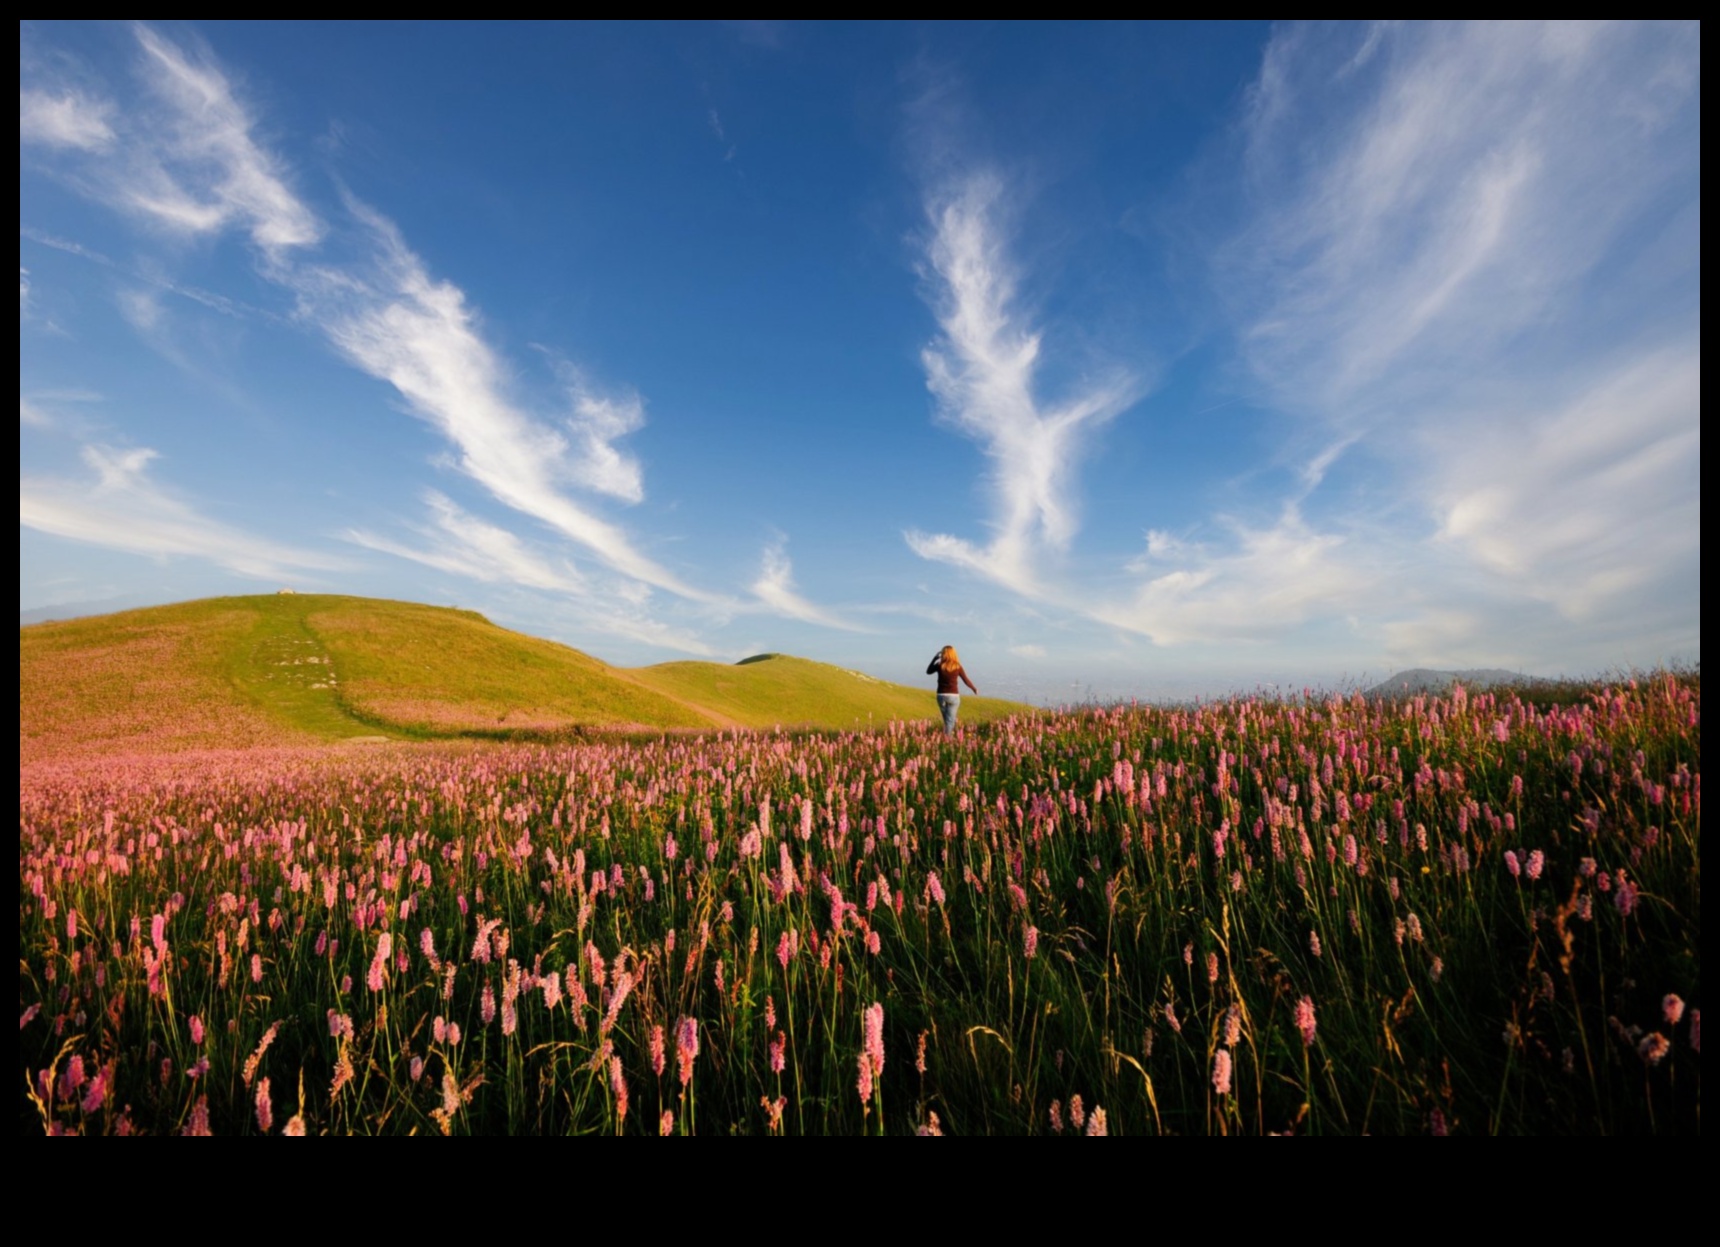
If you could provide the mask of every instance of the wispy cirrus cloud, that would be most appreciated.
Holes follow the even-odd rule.
[[[584,591],[587,581],[567,561],[553,562],[529,550],[516,534],[471,515],[438,491],[426,490],[423,498],[432,518],[429,525],[412,527],[425,544],[413,546],[364,530],[349,530],[345,535],[352,543],[481,582],[512,584],[535,589],[572,593]]]
[[[1043,401],[1035,391],[1043,338],[1020,317],[1015,305],[1016,279],[1002,227],[1004,183],[993,175],[969,175],[932,198],[927,210],[932,229],[926,257],[936,282],[935,305],[942,334],[922,354],[929,387],[938,402],[940,419],[978,444],[989,461],[992,539],[983,545],[950,534],[906,533],[908,544],[921,557],[965,567],[1016,592],[1034,597],[1044,591],[1043,555],[1065,550],[1078,527],[1074,469],[1088,434],[1124,409],[1139,394],[1139,381],[1121,370],[1056,402]]]
[[[1205,642],[1273,641],[1314,619],[1357,610],[1367,602],[1376,587],[1361,556],[1343,534],[1313,529],[1292,504],[1271,524],[1255,527],[1234,519],[1220,521],[1225,540],[1218,542],[1184,542],[1159,531],[1149,532],[1146,551],[1128,566],[1142,581],[1125,599],[1096,606],[1089,612],[1100,621],[1144,635],[1160,646]]]
[[[1574,331],[1619,309],[1594,306],[1590,283],[1643,246],[1631,232],[1694,192],[1696,171],[1691,155],[1699,86],[1699,45],[1689,29],[1671,25],[1482,22],[1283,29],[1268,47],[1244,117],[1245,174],[1255,213],[1219,261],[1239,318],[1247,361],[1281,399],[1320,418],[1368,424],[1394,420],[1405,403],[1433,400],[1478,366],[1544,366],[1549,322]],[[1577,343],[1573,332],[1552,342]]]
[[[580,463],[565,433],[531,414],[508,394],[502,363],[478,330],[477,318],[457,285],[435,279],[389,221],[354,201],[348,204],[374,243],[373,259],[360,269],[313,269],[293,278],[303,311],[353,364],[396,389],[413,412],[436,428],[459,450],[458,467],[505,505],[534,518],[581,545],[617,572],[692,601],[717,602],[720,596],[698,589],[641,552],[625,530],[572,500],[561,486],[576,482],[623,494],[640,486],[609,442],[639,421],[640,413],[609,406],[587,394],[575,395],[573,423],[581,442],[604,451],[595,465]]]
[[[1102,616],[1162,641],[1210,636],[1286,637],[1315,620],[1335,625],[1411,664],[1534,649],[1601,656],[1635,629],[1666,639],[1699,581],[1698,39],[1677,25],[1478,24],[1280,29],[1266,51],[1242,121],[1242,174],[1253,207],[1214,269],[1235,318],[1242,358],[1272,404],[1302,421],[1292,440],[1316,440],[1331,450],[1285,501],[1275,524],[1229,524],[1229,536],[1140,561],[1136,590]],[[1333,488],[1326,472],[1340,456],[1358,460],[1350,488]]]
[[[108,101],[90,97],[70,88],[56,92],[21,87],[20,98],[20,142],[99,152],[113,145],[116,134],[108,121],[113,107]]]
[[[751,587],[755,596],[773,612],[784,617],[829,628],[858,632],[868,630],[807,599],[796,590],[791,562],[787,556],[786,540],[779,540],[766,548],[759,577]]]
[[[145,26],[135,27],[147,95],[128,111],[85,95],[51,97],[76,100],[77,126],[43,104],[25,130],[26,141],[77,147],[86,158],[71,179],[93,196],[182,232],[245,231],[258,249],[262,274],[294,295],[302,318],[319,329],[349,362],[396,389],[410,410],[436,428],[457,449],[457,467],[500,501],[584,547],[617,573],[698,603],[722,603],[722,596],[696,588],[640,551],[627,531],[572,499],[568,486],[635,503],[644,498],[641,466],[616,443],[643,424],[643,405],[635,395],[603,393],[569,370],[569,410],[559,415],[531,411],[510,393],[509,370],[485,338],[464,292],[451,282],[435,278],[389,220],[348,196],[346,203],[360,243],[358,260],[340,265],[307,257],[328,231],[324,221],[291,189],[282,160],[257,141],[252,116],[213,57],[180,46]],[[121,296],[122,311],[147,332],[157,323],[159,308],[146,293],[131,289]],[[113,118],[113,142],[95,141],[94,118]]]
[[[326,220],[294,191],[287,162],[258,139],[255,119],[214,57],[138,24],[139,73],[146,91],[124,108],[83,88],[51,83],[25,86],[23,140],[65,157],[64,178],[88,195],[181,234],[244,232],[255,246],[259,274],[293,296],[299,319],[319,331],[348,363],[392,387],[409,411],[436,429],[454,450],[453,465],[501,503],[575,544],[621,580],[609,595],[637,622],[654,589],[718,615],[745,608],[739,600],[694,585],[645,552],[633,534],[575,495],[582,493],[633,506],[645,501],[644,468],[623,440],[645,425],[644,402],[630,389],[598,386],[585,372],[550,354],[565,393],[565,407],[523,395],[514,370],[486,338],[479,315],[459,285],[434,275],[391,220],[344,193],[344,212]],[[474,519],[443,499],[432,504],[435,544],[419,548],[371,532],[361,536],[372,548],[483,579],[499,575],[527,589],[569,592],[579,577],[529,556],[517,536]],[[755,599],[791,618],[848,628],[767,570]],[[162,308],[155,290],[131,286],[117,294],[122,314],[159,349]],[[149,284],[232,312],[232,301],[143,272]],[[59,238],[29,234],[47,245],[97,256]],[[340,248],[321,246],[336,226]],[[691,644],[670,627],[677,649]]]
[[[207,559],[240,575],[260,579],[282,579],[291,571],[317,570],[332,571],[351,567],[346,560],[272,541],[209,517],[150,478],[149,468],[158,453],[148,448],[121,449],[99,444],[83,445],[80,455],[94,478],[76,479],[25,474],[20,479],[20,524],[57,536],[154,557],[185,556]]]

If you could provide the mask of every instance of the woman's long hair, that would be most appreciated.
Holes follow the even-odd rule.
[[[942,648],[940,659],[940,669],[946,673],[952,673],[960,669],[960,660],[954,645],[947,645]]]

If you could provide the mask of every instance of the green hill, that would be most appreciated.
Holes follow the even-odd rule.
[[[84,753],[311,743],[368,737],[539,736],[580,730],[703,729],[728,726],[846,728],[903,719],[933,720],[936,711],[929,691],[892,684],[843,668],[782,655],[757,656],[737,664],[677,662],[634,670],[615,668],[570,647],[504,630],[472,611],[333,595],[276,594],[213,599],[20,628],[20,760]],[[969,723],[1032,710],[1024,705],[968,697],[962,715]]]
[[[671,662],[628,672],[640,683],[691,704],[723,714],[739,724],[757,727],[803,725],[844,728],[883,724],[891,719],[932,721],[938,717],[933,692],[891,683],[840,667],[785,655],[759,655],[732,665],[703,662]],[[1032,709],[1017,703],[971,697],[963,698],[962,718],[969,722],[983,722]]]

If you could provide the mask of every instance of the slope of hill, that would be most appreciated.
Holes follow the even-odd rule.
[[[930,721],[936,714],[931,694],[808,660],[773,654],[736,665],[682,661],[635,670],[615,668],[569,647],[508,631],[471,612],[408,603],[326,595],[274,594],[200,601],[20,628],[20,761],[70,754],[309,743],[371,737],[527,736],[590,729],[704,729],[729,726],[845,728],[908,718]],[[970,697],[962,714],[970,722],[1026,711],[1031,707]]]
[[[929,689],[916,689],[824,663],[778,654],[754,656],[732,665],[703,662],[671,662],[628,672],[640,683],[748,726],[811,726],[845,728],[880,725],[892,719],[930,721],[937,718],[935,697]],[[972,696],[963,698],[962,717],[965,722],[982,722],[1032,710],[1022,704]]]

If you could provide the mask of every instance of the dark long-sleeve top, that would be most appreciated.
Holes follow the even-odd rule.
[[[960,694],[958,679],[965,683],[974,694],[978,696],[978,691],[963,668],[959,664],[952,672],[942,669],[941,658],[935,657],[928,666],[926,674],[930,675],[936,673],[938,677],[938,694]]]

